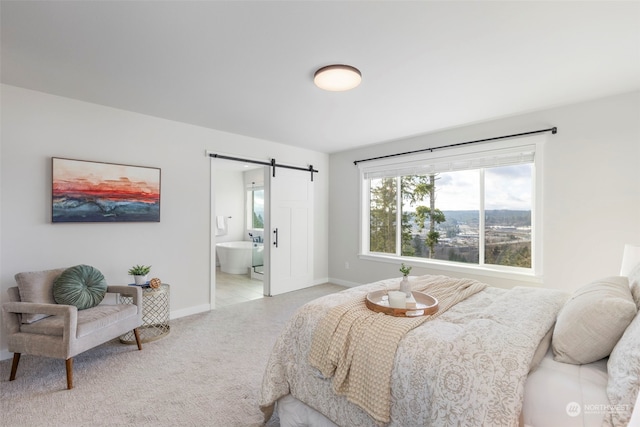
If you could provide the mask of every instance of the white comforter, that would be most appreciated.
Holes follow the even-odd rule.
[[[391,426],[484,425],[516,426],[522,406],[524,384],[533,355],[540,341],[553,325],[558,312],[567,298],[563,292],[530,288],[516,288],[509,290],[488,288],[453,307],[439,317],[409,332],[398,346],[391,381]],[[333,392],[330,380],[324,378],[308,362],[308,353],[315,327],[328,309],[358,295],[364,297],[370,291],[398,287],[399,279],[393,279],[355,288],[317,299],[301,308],[288,323],[275,345],[266,369],[261,392],[261,406],[267,415],[277,399],[289,394],[317,410],[340,426],[368,426],[377,424],[365,411]]]

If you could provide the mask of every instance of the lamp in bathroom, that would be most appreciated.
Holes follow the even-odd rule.
[[[350,90],[356,87],[360,84],[362,79],[361,72],[356,68],[352,66],[340,64],[331,65],[325,66],[317,70],[314,75],[314,83],[321,89],[329,91],[345,91]]]

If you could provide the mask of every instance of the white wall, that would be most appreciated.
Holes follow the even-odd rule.
[[[171,285],[171,312],[174,317],[208,309],[210,296],[210,202],[211,192],[210,159],[205,156],[205,149],[265,160],[275,157],[279,163],[299,165],[313,164],[320,172],[314,177],[316,201],[315,228],[316,244],[314,277],[318,283],[328,278],[327,252],[328,155],[268,141],[255,139],[9,86],[1,85],[1,192],[0,300],[4,302],[7,288],[14,285],[14,273],[75,265],[82,263],[93,265],[102,271],[109,283],[128,283],[127,269],[134,264],[152,264],[152,275]],[[157,167],[162,168],[161,223],[99,223],[51,224],[51,157],[59,157]],[[5,328],[1,328],[0,350],[6,350]]]
[[[227,228],[226,234],[216,236],[216,243],[222,242],[247,240],[246,234],[245,213],[245,198],[246,198],[243,174],[241,171],[231,171],[218,169],[214,169],[213,174],[213,179],[216,216],[223,216],[226,222]]]
[[[462,127],[441,132],[334,154],[330,156],[329,269],[331,281],[343,284],[365,283],[384,278],[399,277],[398,265],[358,259],[359,202],[358,169],[352,161],[383,155],[558,126],[558,134],[550,136],[544,150],[543,227],[544,238],[543,249],[544,286],[571,291],[592,280],[619,273],[624,243],[640,243],[640,109],[640,91],[598,100]],[[478,280],[505,287],[528,284],[476,275]],[[412,274],[454,274],[447,272],[414,268]]]

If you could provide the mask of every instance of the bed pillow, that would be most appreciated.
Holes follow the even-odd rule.
[[[547,353],[550,346],[553,332],[554,328],[552,326],[542,339],[539,344],[534,354],[531,362],[529,368],[529,372],[536,370],[540,364]]]
[[[632,297],[627,278],[619,276],[605,278],[587,285],[577,290],[565,304],[558,315],[552,338],[552,348],[555,361],[574,364],[587,364],[608,356],[633,319],[638,309]]]
[[[607,395],[609,399],[611,408],[612,425],[617,426],[628,425],[631,415],[640,387],[640,315],[638,313],[612,351],[607,364],[608,374]]]
[[[98,305],[104,298],[107,288],[107,284],[105,278],[99,270],[91,266],[85,265],[78,265],[67,269],[54,281],[53,290],[53,294],[55,301],[59,304],[74,305],[80,310],[87,309]]]
[[[55,300],[53,296],[53,286],[54,280],[64,272],[65,268],[31,272],[23,272],[19,273],[14,276],[19,289],[20,299],[23,302],[47,304],[56,304]],[[24,313],[21,315],[22,323],[28,324],[49,316],[45,314],[38,314]]]
[[[632,296],[639,310],[640,310],[640,263],[636,264],[631,270],[628,275],[629,285],[631,290]]]

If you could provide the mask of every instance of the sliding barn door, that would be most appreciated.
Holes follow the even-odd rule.
[[[270,174],[268,178],[269,206],[268,225],[265,229],[265,237],[270,236],[265,241],[269,246],[268,291],[268,295],[276,295],[308,287],[313,285],[313,258],[314,254],[313,221],[313,183],[310,178],[310,173],[282,168],[276,168],[275,178]]]

